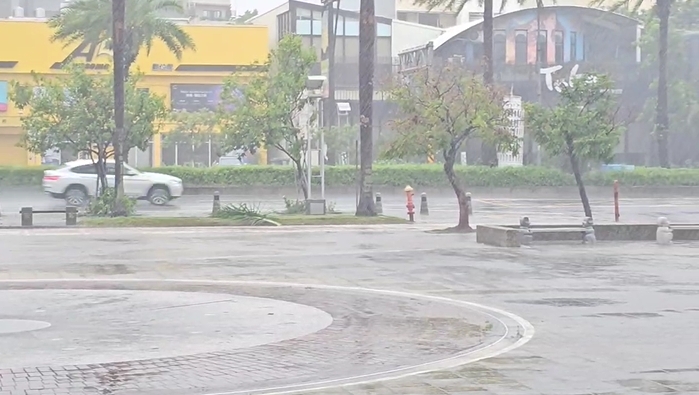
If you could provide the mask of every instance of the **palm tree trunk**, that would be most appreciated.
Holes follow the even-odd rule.
[[[376,33],[375,6],[374,0],[361,0],[360,8],[359,65],[359,94],[360,116],[360,196],[356,211],[356,216],[376,216],[376,211],[373,196],[372,180],[373,142],[372,130],[373,126],[373,101],[374,91],[373,87]]]
[[[486,84],[492,86],[494,82],[493,45],[493,0],[484,0],[483,43],[483,66],[484,68],[483,77]],[[483,164],[491,166],[497,166],[498,162],[497,155],[497,151],[495,147],[484,142],[481,145],[481,156]]]
[[[656,12],[660,22],[659,30],[658,83],[655,132],[657,141],[659,165],[664,168],[670,168],[668,152],[668,139],[669,125],[667,87],[667,62],[668,46],[669,20],[671,5],[671,0],[656,0]]]
[[[125,0],[112,0],[113,32],[112,40],[113,42],[114,73],[113,71],[114,89],[114,107],[115,135],[113,139],[115,164],[115,185],[116,197],[113,210],[113,215],[118,216],[124,216],[126,213],[124,208],[121,204],[124,194],[123,181],[123,168],[122,147],[124,139],[125,84],[124,65],[125,58],[124,56],[125,12]]]

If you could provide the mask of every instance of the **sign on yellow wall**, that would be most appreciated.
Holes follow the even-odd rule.
[[[268,37],[267,28],[262,26],[204,25],[190,25],[182,24],[183,30],[190,34],[197,49],[184,51],[181,61],[177,59],[162,42],[156,39],[149,55],[143,48],[135,66],[145,75],[176,75],[229,74],[233,72],[254,70],[255,62],[264,62],[268,52]],[[67,44],[63,42],[51,42],[52,31],[46,23],[38,21],[0,20],[0,37],[5,37],[0,43],[0,73],[28,73],[33,71],[42,74],[57,73],[65,63],[72,61],[86,63],[88,68],[97,70],[109,68],[111,61],[111,51],[104,44],[92,45],[78,42]]]

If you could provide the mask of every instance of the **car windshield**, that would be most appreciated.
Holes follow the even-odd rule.
[[[140,171],[137,170],[125,164],[124,165],[125,173],[128,174],[140,174]]]

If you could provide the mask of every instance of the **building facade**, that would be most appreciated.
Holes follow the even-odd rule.
[[[539,16],[536,9],[522,9],[494,17],[494,45],[493,49],[495,80],[527,102],[555,103],[557,96],[556,83],[569,80],[579,74],[597,72],[609,74],[615,82],[621,105],[620,114],[627,118],[621,120],[629,124],[618,151],[619,160],[640,164],[647,151],[648,136],[634,124],[635,116],[647,97],[648,84],[641,80],[640,66],[641,56],[639,42],[642,27],[639,21],[622,15],[593,8],[572,6],[552,6],[543,8]],[[482,72],[483,38],[482,21],[474,21],[450,28],[444,34],[425,45],[400,54],[400,68],[402,72],[439,65],[448,62],[457,62],[473,72]],[[472,144],[467,156],[477,163],[480,157],[479,144]],[[525,161],[532,163],[532,144],[525,144]]]
[[[58,14],[62,8],[70,4],[71,0],[2,0],[0,3],[0,18],[49,18]],[[231,17],[231,9],[230,0],[181,0],[181,5],[184,12],[168,11],[164,11],[160,16],[171,18],[196,18],[200,20],[207,20],[228,21]]]
[[[267,29],[262,26],[203,25],[191,24],[182,26],[192,37],[196,45],[196,51],[185,51],[180,61],[162,43],[156,42],[149,54],[142,52],[136,63],[136,67],[143,75],[140,86],[164,97],[174,111],[190,111],[213,107],[217,104],[224,79],[233,73],[244,75],[255,72],[255,63],[264,61],[267,56]],[[109,69],[112,55],[103,48],[93,48],[77,43],[66,47],[63,43],[50,41],[52,32],[43,20],[0,20],[0,35],[22,39],[0,41],[0,165],[38,165],[47,159],[39,155],[34,155],[17,146],[23,133],[20,119],[23,114],[8,100],[8,88],[11,81],[32,83],[32,72],[49,77],[59,76],[62,72],[59,65],[67,61],[90,63],[93,69]],[[210,165],[217,155],[215,147],[193,147],[189,144],[166,143],[162,135],[155,135],[150,150],[143,152],[131,152],[130,161],[138,166],[180,165],[187,164]],[[165,134],[169,125],[164,125]]]

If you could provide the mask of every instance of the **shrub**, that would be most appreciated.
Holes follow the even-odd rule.
[[[173,175],[182,179],[186,187],[206,186],[213,187],[296,187],[294,169],[289,166],[236,166],[232,167],[198,168],[186,167],[162,167],[143,170]],[[512,188],[516,187],[575,186],[573,176],[555,168],[528,166],[524,167],[494,168],[479,166],[458,166],[454,169],[466,187],[491,187]],[[616,178],[624,186],[699,186],[699,169],[677,169],[639,168],[631,172],[592,172],[585,175],[587,186],[611,186]],[[379,187],[393,187],[402,188],[409,184],[414,188],[428,188],[433,187],[448,188],[449,184],[444,173],[441,165],[415,164],[376,164],[373,169],[373,183]],[[40,186],[45,167],[0,167],[0,187],[17,186]],[[331,187],[352,187],[356,185],[356,169],[352,166],[327,166],[326,171],[326,186]],[[314,177],[313,182],[318,185],[319,179]]]
[[[103,217],[108,217],[112,216],[112,210],[116,197],[116,192],[114,188],[108,188],[98,197],[91,200],[87,208],[86,213],[88,216]],[[136,200],[128,197],[122,197],[121,202],[127,216],[132,216],[135,212]]]

